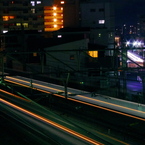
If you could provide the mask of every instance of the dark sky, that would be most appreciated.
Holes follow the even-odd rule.
[[[112,0],[113,3],[114,1],[115,6],[115,10],[116,24],[118,25],[126,23],[129,24],[136,24],[137,21],[140,15],[145,14],[145,0],[121,0],[118,2],[117,2],[118,0]]]
[[[136,23],[138,19],[141,14],[145,14],[145,0],[92,0],[90,1],[95,1],[96,3],[96,1],[100,2],[109,1],[115,4],[115,15],[116,25],[122,25],[126,23],[126,24],[133,25],[131,24],[136,24]],[[46,5],[54,3],[53,2],[53,0],[44,0],[44,1]]]

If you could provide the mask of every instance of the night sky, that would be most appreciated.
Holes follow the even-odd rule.
[[[95,1],[101,2],[108,1],[114,3],[115,7],[115,15],[116,25],[119,26],[117,25],[130,24],[128,25],[136,24],[138,19],[141,14],[145,14],[145,0],[91,0],[89,1],[93,1],[97,2]],[[44,0],[46,6],[47,5],[53,4],[53,0]]]
[[[116,25],[120,25],[125,24],[125,23],[130,25],[135,24],[136,24],[138,19],[140,15],[145,14],[145,0],[122,0],[118,2],[117,1],[119,0],[112,0],[113,3],[114,1],[116,8],[115,6],[115,11]]]

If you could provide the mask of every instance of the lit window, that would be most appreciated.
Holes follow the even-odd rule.
[[[56,10],[58,8],[54,6],[53,9],[54,10]]]
[[[9,16],[10,19],[14,19],[14,16]]]
[[[28,27],[28,23],[23,23],[24,28],[25,27]]]
[[[31,12],[34,13],[35,13],[35,9],[31,9]]]
[[[105,24],[105,20],[99,20],[99,24]]]
[[[89,51],[89,54],[90,56],[95,58],[98,57],[98,51]]]
[[[56,26],[58,25],[54,25],[54,28],[58,27]]]
[[[37,55],[36,51],[35,53],[34,51],[33,56],[36,57]]]
[[[16,26],[21,26],[21,23],[16,23]]]
[[[61,10],[63,10],[63,7],[61,7]]]
[[[59,35],[56,37],[61,38],[62,38],[62,35]]]
[[[41,1],[38,1],[35,3],[40,4],[41,4]]]
[[[58,21],[56,20],[58,19],[54,19],[54,22]]]
[[[62,4],[64,4],[64,1],[59,2]]]
[[[98,37],[101,37],[101,33],[100,34],[99,32]]]
[[[35,6],[35,1],[32,1],[30,2],[32,6]]]
[[[3,21],[7,21],[11,19],[14,19],[16,17],[12,16],[3,16]]]
[[[7,16],[3,16],[3,21],[8,21],[9,19],[9,17]]]
[[[54,16],[58,15],[56,14],[58,13],[53,13]]]
[[[3,33],[7,33],[9,31],[7,30],[3,30]]]

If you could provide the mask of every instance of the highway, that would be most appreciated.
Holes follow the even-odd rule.
[[[145,106],[144,104],[136,103],[129,101],[127,101],[111,97],[99,94],[93,94],[90,92],[75,89],[67,87],[67,99],[78,102],[88,105],[106,110],[123,115],[138,119],[144,121],[145,121]],[[4,80],[5,81],[11,83],[12,83],[26,87],[28,87],[42,92],[51,94],[55,95],[59,97],[65,98],[66,97],[65,94],[66,94],[64,86],[57,85],[50,83],[24,77],[18,76],[6,76]]]

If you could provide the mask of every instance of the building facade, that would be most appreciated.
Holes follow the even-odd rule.
[[[60,29],[63,28],[63,7],[59,6],[55,5],[57,6],[53,5],[55,6],[44,6],[44,31],[55,31]]]
[[[25,1],[19,0],[1,0],[0,3],[0,31],[3,33],[7,32],[9,30],[23,30],[21,29],[28,30],[34,30],[43,31],[44,27],[44,23],[43,10],[44,12],[42,1],[40,0],[32,0],[34,1],[28,0],[23,0]]]

